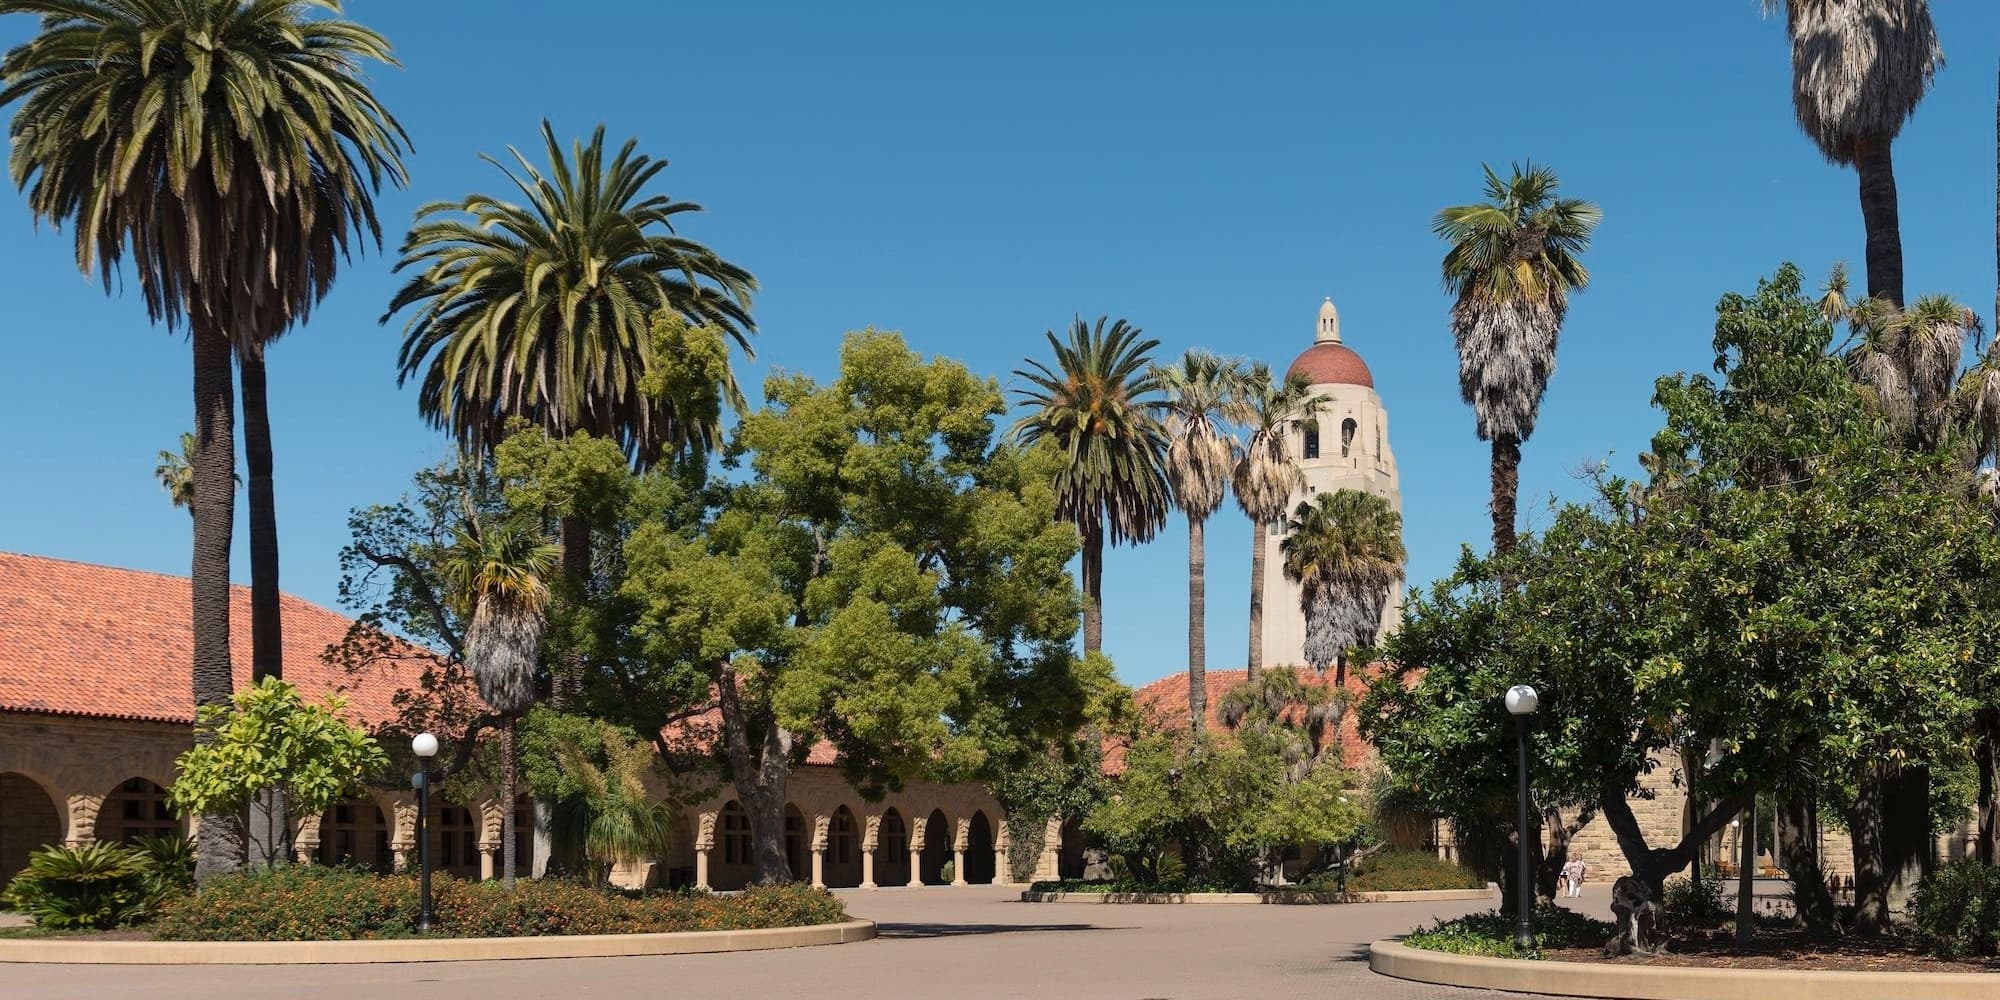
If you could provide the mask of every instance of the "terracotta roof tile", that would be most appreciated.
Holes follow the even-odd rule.
[[[1301,374],[1306,376],[1312,384],[1346,384],[1373,387],[1372,373],[1359,354],[1342,344],[1335,342],[1324,342],[1315,344],[1300,354],[1288,369],[1287,376]]]
[[[192,723],[190,585],[188,578],[12,553],[0,553],[0,709],[180,723]],[[386,662],[355,674],[325,661],[324,653],[343,639],[353,621],[339,614],[285,593],[280,604],[284,630],[284,676],[312,699],[336,691],[348,698],[351,716],[368,725],[395,719],[392,697],[400,690],[414,686],[426,651],[409,645],[410,659]],[[249,587],[232,587],[231,646],[235,685],[247,686],[251,673]]]
[[[1180,728],[1187,726],[1188,712],[1189,677],[1183,672],[1170,675],[1134,690],[1134,702],[1150,726],[1156,729]],[[1245,670],[1209,670],[1205,672],[1206,702],[1205,721],[1210,732],[1228,732],[1217,716],[1218,705],[1229,691],[1247,679]],[[1351,714],[1341,726],[1340,740],[1344,759],[1350,766],[1373,757],[1374,750],[1360,735]],[[1126,746],[1112,742],[1103,749],[1103,771],[1110,775],[1123,774]],[[1332,674],[1322,675],[1309,667],[1296,667],[1296,673],[1303,683],[1323,687],[1332,685]],[[1344,686],[1358,697],[1365,692],[1364,671],[1350,669]]]

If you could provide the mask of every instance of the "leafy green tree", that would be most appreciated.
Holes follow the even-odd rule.
[[[1190,351],[1177,364],[1154,369],[1165,395],[1168,443],[1163,462],[1175,504],[1187,519],[1189,533],[1188,662],[1190,726],[1198,735],[1206,719],[1205,550],[1205,522],[1223,502],[1238,446],[1227,425],[1243,417],[1237,399],[1242,373],[1239,365],[1202,351]]]
[[[293,815],[317,815],[356,790],[365,775],[382,770],[388,762],[380,747],[362,728],[344,720],[345,700],[335,694],[323,704],[308,703],[291,683],[269,678],[232,696],[232,706],[203,706],[198,713],[197,729],[203,737],[176,761],[177,778],[168,790],[168,800],[179,812],[209,816],[240,816],[266,790],[279,793]],[[242,850],[243,841],[240,834],[221,846]],[[290,844],[272,844],[270,849],[290,853]],[[274,854],[262,860],[275,865],[285,857]],[[217,849],[204,839],[201,851]]]
[[[524,727],[523,755],[536,793],[557,805],[553,812],[554,842],[568,848],[565,864],[582,866],[595,884],[603,885],[613,865],[636,864],[666,856],[672,848],[678,808],[690,797],[677,785],[669,786],[665,795],[657,794],[648,778],[665,779],[654,745],[605,720],[536,709]]]
[[[263,346],[306,317],[327,291],[357,232],[379,238],[372,200],[382,178],[401,184],[406,135],[364,84],[360,67],[368,60],[394,64],[386,40],[338,16],[338,0],[166,0],[141,4],[106,0],[0,0],[0,14],[39,15],[41,32],[0,59],[0,105],[22,102],[10,123],[12,177],[36,218],[72,228],[78,269],[100,274],[108,292],[127,255],[151,320],[190,329],[194,363],[193,560],[193,695],[197,706],[225,704],[232,689],[229,632],[229,564],[234,511],[233,355],[255,364],[244,393],[251,504],[253,676],[281,673],[276,524],[270,485],[269,436],[261,379]],[[202,819],[204,875],[241,853],[229,844],[241,825],[219,816]]]
[[[766,406],[742,420],[726,455],[744,474],[710,485],[711,513],[701,524],[645,523],[634,529],[622,552],[628,569],[621,591],[642,608],[638,629],[656,670],[673,676],[697,670],[715,693],[727,770],[750,819],[757,881],[786,880],[783,816],[790,770],[817,739],[833,742],[847,776],[867,793],[916,777],[960,781],[990,774],[1074,730],[1090,692],[1109,682],[1088,672],[1109,667],[1098,657],[1080,663],[1068,645],[1076,630],[1077,602],[1066,564],[1075,554],[1075,533],[1056,519],[1058,455],[1046,446],[1025,451],[995,440],[994,422],[1005,410],[997,386],[948,360],[922,360],[893,335],[866,331],[848,337],[838,379],[824,386],[801,375],[776,375],[766,383]]]
[[[1892,143],[1930,87],[1944,58],[1926,0],[1761,0],[1766,15],[1784,9],[1792,49],[1793,101],[1798,124],[1831,164],[1856,168],[1865,229],[1868,296],[1904,305],[1902,257]]]
[[[1597,205],[1555,195],[1560,181],[1549,168],[1516,165],[1506,179],[1484,166],[1487,201],[1442,209],[1433,221],[1433,231],[1450,245],[1442,264],[1443,282],[1455,299],[1450,318],[1459,357],[1461,397],[1473,408],[1479,439],[1492,442],[1491,507],[1495,552],[1505,553],[1514,547],[1520,449],[1536,427],[1540,403],[1554,370],[1557,341],[1567,311],[1569,295],[1588,286],[1588,272],[1580,260],[1602,215]]]
[[[1281,546],[1285,576],[1299,585],[1307,632],[1303,652],[1309,664],[1322,672],[1334,665],[1337,688],[1345,685],[1347,661],[1353,649],[1373,645],[1381,631],[1384,613],[1403,576],[1406,554],[1401,537],[1401,517],[1378,495],[1342,488],[1301,503],[1287,526]]]
[[[1016,438],[1028,446],[1048,440],[1064,458],[1054,475],[1058,517],[1075,526],[1081,538],[1084,603],[1084,653],[1102,651],[1102,574],[1104,545],[1149,542],[1165,522],[1174,499],[1165,468],[1168,439],[1158,419],[1162,383],[1149,355],[1159,341],[1143,338],[1140,328],[1101,316],[1094,327],[1078,317],[1072,324],[1066,342],[1045,331],[1054,356],[1054,368],[1030,358],[1013,374],[1030,384],[1015,391],[1028,410],[1013,427]]]
[[[1276,380],[1267,365],[1253,363],[1241,387],[1242,421],[1250,434],[1231,478],[1238,504],[1253,525],[1250,581],[1248,679],[1255,680],[1263,666],[1263,596],[1267,555],[1267,531],[1287,515],[1291,497],[1305,490],[1304,474],[1289,451],[1290,435],[1312,425],[1330,398],[1313,392],[1308,378],[1299,374]]]

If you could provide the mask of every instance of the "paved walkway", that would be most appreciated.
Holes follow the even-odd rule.
[[[1332,906],[1258,906],[1023,904],[1014,890],[968,887],[842,892],[851,912],[881,924],[881,939],[861,944],[774,952],[644,958],[359,966],[253,967],[112,967],[0,965],[0,995],[8,1000],[135,997],[164,1000],[249,996],[351,1000],[356,997],[525,998],[744,997],[880,1000],[885,997],[1009,998],[1119,1000],[1315,997],[1469,1000],[1519,995],[1433,988],[1374,976],[1365,966],[1366,943],[1432,920],[1484,908],[1484,904],[1367,904]]]

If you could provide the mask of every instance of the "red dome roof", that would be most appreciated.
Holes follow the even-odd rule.
[[[1290,366],[1287,375],[1303,374],[1314,384],[1344,384],[1373,387],[1372,375],[1367,365],[1356,352],[1337,342],[1328,341],[1315,344],[1300,355]]]

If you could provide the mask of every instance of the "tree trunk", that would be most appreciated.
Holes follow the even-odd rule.
[[[1102,629],[1101,585],[1104,542],[1101,525],[1092,524],[1083,531],[1081,562],[1084,597],[1083,622],[1083,649],[1086,654],[1101,651]]]
[[[1884,901],[1891,913],[1903,910],[1918,880],[1933,867],[1935,841],[1930,815],[1930,769],[1925,766],[1908,766],[1892,769],[1882,800],[1882,852],[1885,881]]]
[[[718,704],[723,723],[725,744],[734,786],[750,823],[755,884],[766,885],[792,881],[785,848],[784,824],[793,736],[770,718],[761,719],[762,736],[754,749],[749,738],[749,724],[732,672],[725,664],[716,669]]]
[[[1784,794],[1777,808],[1787,835],[1780,844],[1785,866],[1792,882],[1796,922],[1812,936],[1821,939],[1832,938],[1838,931],[1836,906],[1825,881],[1825,875],[1818,856],[1818,822],[1813,797],[1808,791],[1792,791]]]
[[[1599,796],[1599,810],[1613,834],[1621,853],[1635,876],[1648,885],[1656,901],[1663,899],[1664,880],[1695,861],[1701,845],[1726,827],[1752,797],[1748,791],[1739,791],[1713,804],[1702,818],[1689,824],[1673,848],[1654,848],[1649,845],[1621,786],[1602,790]]]
[[[1892,765],[1873,764],[1865,767],[1858,785],[1857,798],[1849,823],[1855,873],[1855,932],[1866,937],[1879,936],[1887,927],[1887,886],[1882,839],[1884,789],[1888,777],[1894,770]]]
[[[1521,457],[1520,441],[1511,435],[1500,435],[1493,439],[1491,447],[1491,489],[1490,510],[1492,519],[1494,555],[1506,555],[1515,549],[1517,541],[1516,528],[1519,466]]]
[[[207,321],[196,321],[192,332],[196,446],[193,468],[193,550],[191,576],[193,652],[192,693],[196,707],[228,704],[234,688],[230,644],[230,582],[235,483],[234,444],[233,351],[227,335]],[[201,880],[239,868],[244,862],[244,815],[204,815],[199,820],[197,877]]]
[[[1745,804],[1739,829],[1739,862],[1738,895],[1734,938],[1737,946],[1746,946],[1751,942],[1754,932],[1753,898],[1757,835],[1755,819],[1755,798],[1753,794]]]
[[[516,828],[517,821],[515,807],[518,777],[518,757],[516,735],[517,717],[510,714],[500,725],[500,739],[503,758],[503,769],[501,786],[502,822],[501,864],[503,885],[506,891],[513,892],[517,885]]]
[[[282,622],[280,612],[280,563],[273,474],[273,452],[266,381],[265,344],[258,343],[238,353],[246,473],[251,580],[251,675],[253,683],[283,676]],[[274,789],[261,793],[253,809],[251,853],[269,865],[288,863],[290,852],[285,845],[289,828],[283,794]]]
[[[1189,608],[1188,663],[1190,725],[1192,734],[1198,737],[1203,733],[1207,708],[1205,669],[1205,527],[1203,518],[1188,516],[1189,542],[1188,568],[1189,576]]]
[[[1996,858],[1996,830],[2000,828],[2000,803],[1996,803],[1996,749],[2000,749],[2000,709],[1986,708],[1978,711],[1975,716],[1976,735],[1975,754],[1978,771],[1978,804],[1975,855],[1982,864],[1993,865]]]
[[[1255,681],[1263,665],[1263,598],[1267,546],[1266,541],[1267,521],[1253,520],[1248,629],[1248,656],[1246,662],[1246,680]]]
[[[1904,304],[1903,258],[1900,240],[1898,199],[1891,152],[1892,139],[1886,136],[1864,139],[1857,144],[1855,164],[1859,180],[1859,196],[1866,233],[1867,288],[1870,297],[1887,300],[1899,308]]]

